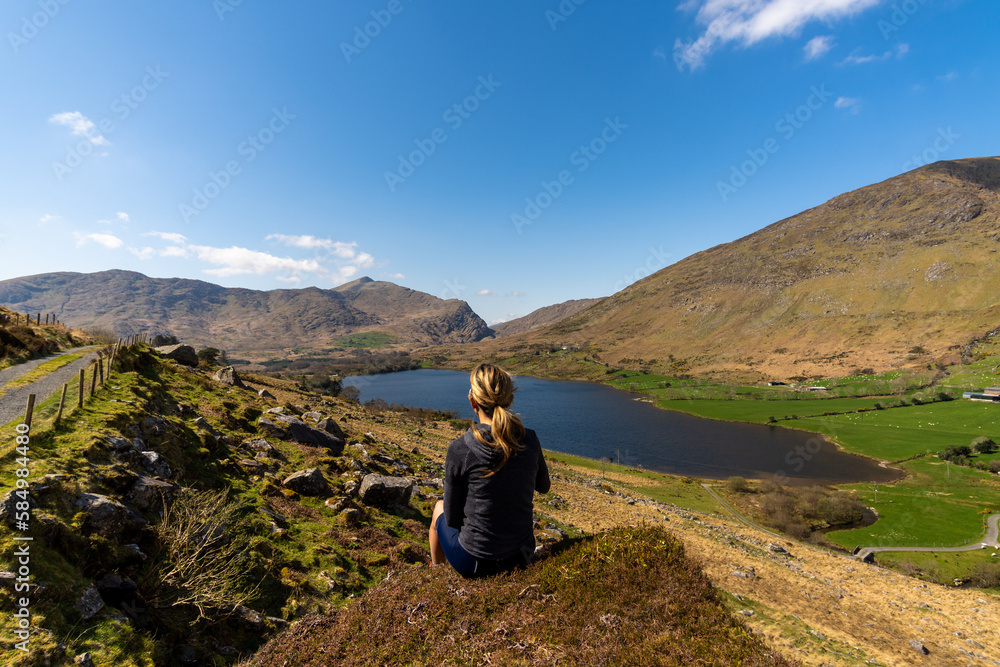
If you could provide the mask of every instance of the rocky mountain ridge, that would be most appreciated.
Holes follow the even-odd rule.
[[[315,348],[335,347],[341,339],[352,334],[374,332],[385,334],[387,340],[426,345],[475,342],[493,333],[463,300],[445,300],[391,283],[363,278],[333,289],[310,288],[265,291],[224,287],[199,280],[151,278],[131,271],[112,270],[88,274],[63,272],[44,274],[0,281],[0,303],[25,312],[52,312],[72,326],[107,329],[121,335],[137,332],[171,333],[195,345],[220,345],[231,351],[275,350],[303,346]]]

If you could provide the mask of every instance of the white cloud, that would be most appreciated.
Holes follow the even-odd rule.
[[[492,297],[496,296],[496,292],[492,290],[488,289],[481,289],[475,293],[479,296]]]
[[[262,252],[236,246],[225,248],[195,245],[190,245],[186,248],[200,260],[219,267],[214,269],[204,269],[205,273],[220,277],[249,274],[264,275],[281,271],[286,271],[294,275],[299,272],[320,272],[322,267],[316,260],[298,260],[287,257],[279,257]]]
[[[687,67],[694,70],[704,66],[705,60],[713,51],[730,42],[746,47],[772,37],[784,37],[797,34],[807,23],[819,21],[828,23],[839,18],[849,17],[879,4],[880,0],[690,0],[681,5],[680,10],[697,10],[696,21],[705,28],[704,33],[694,41],[685,42],[678,38],[674,46],[674,59],[679,68]]]
[[[177,233],[167,233],[154,231],[145,233],[144,236],[151,236],[156,237],[168,242],[176,244],[181,244],[185,243],[187,239],[184,235]]]
[[[333,275],[340,283],[353,279],[363,269],[369,269],[376,265],[374,257],[369,253],[358,250],[358,244],[354,242],[335,241],[331,239],[315,237],[310,235],[289,235],[277,233],[265,236],[265,241],[276,241],[290,247],[326,251],[329,260],[333,265]],[[327,261],[327,257],[318,256],[317,260],[321,262]]]
[[[518,291],[513,291],[509,293],[509,296],[514,297],[521,297],[526,296],[526,294],[522,292]]]
[[[953,70],[944,75],[934,77],[939,81],[946,82],[950,82],[958,78],[958,73]]]
[[[405,274],[399,273],[392,273],[384,276],[393,280],[405,280],[406,278]]]
[[[185,258],[189,256],[187,249],[181,246],[170,246],[160,251],[160,256],[165,257],[180,257]]]
[[[894,57],[899,59],[906,55],[909,51],[909,45],[905,43],[901,43],[892,49],[886,51],[881,54],[864,54],[861,48],[856,49],[849,54],[840,64],[858,65],[884,61]]]
[[[59,219],[61,217],[57,215],[48,214],[44,214],[39,220],[39,226],[43,226],[48,223]]]
[[[140,249],[136,248],[129,248],[129,252],[136,256],[141,260],[146,260],[154,256],[155,252],[154,248],[146,246]]]
[[[831,35],[818,36],[810,40],[804,47],[805,57],[807,61],[812,61],[824,55],[831,50],[835,43],[835,38]]]
[[[130,219],[128,214],[120,211],[116,213],[116,215],[119,220],[123,222],[130,222]]]
[[[93,242],[110,249],[116,249],[123,246],[124,242],[116,236],[110,234],[96,233],[90,234],[77,234],[77,247],[85,245],[89,242]]]
[[[665,61],[667,60],[667,53],[663,47],[656,47],[654,50],[652,55],[656,58],[661,59]]]
[[[834,106],[839,109],[846,109],[855,114],[858,113],[860,100],[857,98],[840,97],[835,101]]]
[[[106,138],[97,131],[97,127],[95,123],[78,111],[55,114],[49,118],[49,122],[69,127],[72,135],[84,137],[88,139],[95,145],[109,145],[110,143]]]

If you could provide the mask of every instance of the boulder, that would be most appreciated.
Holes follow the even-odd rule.
[[[140,462],[145,469],[149,471],[152,475],[166,478],[170,476],[172,471],[164,458],[159,453],[151,451],[139,452]]]
[[[915,640],[910,640],[908,643],[909,647],[914,651],[922,655],[928,655],[929,651],[921,641]]]
[[[193,347],[181,344],[155,348],[155,351],[162,357],[173,360],[183,365],[193,367],[197,367],[199,363],[197,355]]]
[[[307,411],[302,416],[303,419],[315,422],[321,421],[325,417],[322,413],[315,411]]]
[[[264,417],[260,417],[257,422],[258,427],[260,428],[270,435],[283,440],[287,440],[289,437],[289,432],[285,429],[274,422]]]
[[[240,388],[246,388],[234,367],[230,365],[216,371],[213,378],[223,384]]]
[[[342,439],[346,439],[346,435],[339,425],[334,419],[326,418],[319,421],[316,425],[317,428],[338,438]]]
[[[313,496],[328,495],[330,491],[330,487],[320,470],[316,468],[312,468],[293,473],[283,481],[282,485],[286,488],[306,496]]]
[[[409,504],[413,489],[413,483],[410,479],[395,477],[388,477],[376,474],[370,474],[365,476],[358,491],[359,498],[364,504],[386,507],[405,505]]]
[[[126,497],[127,501],[141,510],[159,510],[165,497],[168,501],[173,496],[178,488],[173,484],[144,476],[139,476],[131,487]]]
[[[258,391],[258,395],[260,398],[273,400],[275,399],[274,395],[270,393],[267,389],[261,389]]]
[[[0,498],[0,516],[8,526],[13,528],[15,525],[16,517],[18,513],[16,506],[16,502],[24,502],[18,490],[10,490]],[[31,510],[38,506],[30,493],[26,493],[28,505]]]
[[[263,438],[255,438],[242,443],[241,448],[253,452],[254,454],[261,453],[270,456],[275,457],[279,456],[278,451]]]
[[[85,621],[95,616],[104,606],[104,602],[95,586],[91,584],[83,593],[76,603],[75,608],[81,615]]]
[[[80,496],[75,503],[75,507],[81,510],[87,515],[84,526],[87,530],[95,532],[107,538],[114,538],[127,529],[138,528],[148,522],[132,508],[111,499],[104,495],[85,493]]]
[[[295,417],[283,415],[275,415],[274,420],[284,426],[290,439],[296,442],[313,446],[326,448],[332,456],[338,456],[342,454],[345,444],[344,440],[331,434],[308,425],[303,421]]]

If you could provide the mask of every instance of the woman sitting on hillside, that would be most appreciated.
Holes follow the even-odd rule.
[[[546,493],[550,487],[550,479],[539,441],[534,431],[525,428],[518,417],[510,411],[515,388],[510,374],[493,365],[480,363],[471,374],[470,403],[480,422],[450,444],[446,459],[443,501],[436,503],[429,533],[433,566],[447,562],[464,577],[487,576],[529,564],[534,551],[533,514],[533,492]]]

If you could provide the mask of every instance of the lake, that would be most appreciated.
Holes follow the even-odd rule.
[[[544,449],[596,459],[612,457],[616,463],[678,475],[723,480],[731,476],[774,479],[784,484],[882,482],[900,478],[899,472],[879,467],[874,460],[844,452],[819,435],[776,426],[711,420],[656,408],[636,395],[596,383],[553,381],[518,375],[514,407],[526,426],[536,431]],[[390,404],[455,411],[463,418],[474,417],[468,401],[469,375],[463,372],[423,369],[379,375],[347,377],[343,384],[359,388],[362,403],[379,397]]]

